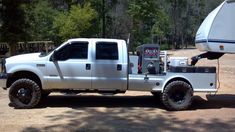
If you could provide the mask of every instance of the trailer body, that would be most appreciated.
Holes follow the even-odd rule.
[[[228,53],[235,53],[235,12],[235,1],[233,0],[225,0],[225,1],[210,13],[205,19],[198,30],[196,36],[196,46],[199,50],[211,52]]]

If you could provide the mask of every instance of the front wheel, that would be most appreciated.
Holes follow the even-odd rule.
[[[15,81],[10,88],[9,93],[9,98],[12,106],[16,108],[23,109],[27,109],[35,107],[39,102],[41,98],[41,90],[37,83],[29,79],[19,79]]]
[[[162,101],[164,105],[165,105],[168,110],[176,110],[176,111],[188,109],[192,102],[193,92],[193,91],[190,85],[187,83],[183,81],[174,81],[170,83],[165,87],[165,88],[162,95]]]

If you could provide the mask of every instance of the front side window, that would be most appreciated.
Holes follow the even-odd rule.
[[[120,59],[118,57],[118,47],[117,43],[113,42],[100,42],[96,43],[96,59],[99,60],[116,60]]]
[[[76,59],[87,59],[88,57],[88,42],[72,42],[72,43],[67,45],[58,51],[57,56],[58,54],[57,58],[60,60]]]

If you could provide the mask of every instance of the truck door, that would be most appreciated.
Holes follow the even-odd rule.
[[[88,52],[89,43],[87,42],[72,42],[69,44],[67,44],[63,47],[56,51],[57,61],[49,61],[47,65],[47,71],[48,77],[47,81],[50,88],[61,89],[67,88],[76,89],[90,89],[91,87],[91,74],[89,57]]]
[[[109,91],[118,90],[125,91],[127,87],[127,64],[124,64],[123,61],[124,60],[122,55],[123,49],[122,45],[117,43],[118,42],[95,42],[94,45],[94,52],[92,53],[95,53],[93,58],[94,62],[91,67],[92,67],[92,89],[105,90]]]

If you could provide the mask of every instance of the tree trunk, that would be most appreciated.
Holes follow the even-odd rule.
[[[183,47],[185,42],[184,41],[184,36],[185,35],[181,34],[181,47],[179,48],[185,48]]]
[[[173,50],[176,49],[177,41],[176,43],[177,33],[177,14],[178,16],[177,11],[177,0],[174,0],[172,12],[173,16],[173,23],[174,29],[173,42],[172,41],[173,45],[172,49],[173,47]]]
[[[10,55],[11,56],[13,56],[17,54],[17,44],[15,43],[9,43]]]
[[[188,42],[186,42],[185,44],[186,50],[188,47]]]
[[[102,0],[102,37],[105,38],[106,38],[106,17],[105,14],[106,16],[105,9],[105,0]]]

